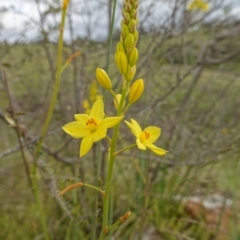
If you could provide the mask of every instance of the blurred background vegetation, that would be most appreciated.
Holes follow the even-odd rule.
[[[170,152],[162,158],[149,152],[140,152],[137,148],[122,155],[117,159],[113,178],[114,190],[112,195],[113,222],[127,211],[132,211],[130,219],[109,235],[109,239],[139,239],[148,240],[197,239],[203,240],[214,239],[240,239],[240,194],[239,167],[240,151],[240,43],[240,5],[239,1],[210,0],[210,9],[206,12],[186,10],[187,0],[159,1],[140,1],[139,28],[140,39],[138,43],[139,59],[136,78],[143,78],[145,82],[145,92],[141,99],[129,111],[125,119],[134,118],[144,127],[151,125],[161,126],[162,132],[158,145]],[[33,10],[32,14],[18,11],[20,15],[26,17],[23,28],[19,28],[15,35],[7,35],[7,24],[3,20],[0,25],[0,118],[0,239],[43,239],[39,214],[29,182],[22,156],[23,151],[30,173],[33,165],[32,153],[38,140],[52,91],[55,75],[59,18],[61,7],[59,1],[51,0],[40,2],[39,0],[20,1],[19,4]],[[73,115],[84,111],[83,101],[90,98],[91,84],[95,81],[95,71],[97,67],[105,68],[107,59],[109,28],[113,1],[109,0],[76,1],[71,1],[67,17],[66,35],[63,56],[64,62],[77,51],[81,52],[80,56],[74,58],[63,74],[57,103],[48,133],[44,140],[38,167],[38,184],[51,239],[94,239],[90,232],[96,214],[101,219],[101,197],[88,189],[75,189],[60,198],[57,192],[72,183],[81,181],[93,184],[97,173],[96,158],[97,146],[85,157],[79,159],[79,140],[73,139],[64,133],[60,127],[73,120]],[[117,93],[120,91],[120,76],[115,66],[113,53],[119,37],[120,12],[122,1],[120,0],[118,6],[109,73]],[[101,176],[98,184],[103,187],[108,144],[104,139],[101,146]],[[122,127],[118,148],[133,143],[134,139],[128,129]],[[1,14],[6,17],[17,9],[17,1],[12,5],[1,6]],[[111,99],[107,92],[105,109],[106,115],[113,115],[115,110]],[[21,136],[18,135],[9,115],[12,109],[18,114],[17,118]],[[98,213],[93,211],[96,201],[98,197]],[[36,30],[37,35],[28,35],[28,30]],[[104,94],[98,84],[98,94]],[[104,29],[99,24],[102,17]],[[4,78],[8,83],[8,91],[5,84]]]

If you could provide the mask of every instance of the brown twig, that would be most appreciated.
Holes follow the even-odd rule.
[[[18,120],[15,115],[15,110],[13,105],[13,101],[12,100],[8,83],[8,80],[5,72],[3,72],[3,82],[5,86],[6,91],[8,96],[10,106],[9,108],[9,112],[12,118],[15,122],[16,123],[16,127],[14,128],[17,135],[18,140],[22,157],[25,170],[29,184],[30,188],[32,189],[33,186],[32,181],[30,174],[30,171],[28,166],[27,161],[24,150],[21,138],[20,128],[19,127]]]

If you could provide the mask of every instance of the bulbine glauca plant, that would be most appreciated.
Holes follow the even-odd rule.
[[[126,208],[126,214],[119,217],[119,221],[109,226],[109,204],[113,170],[115,158],[123,152],[131,148],[136,147],[141,150],[145,150],[149,149],[159,156],[166,155],[167,151],[157,147],[153,144],[159,137],[161,133],[161,128],[153,126],[142,129],[136,120],[132,119],[128,120],[123,120],[127,111],[142,95],[144,91],[144,80],[140,79],[134,80],[137,67],[136,66],[138,59],[138,50],[136,46],[138,39],[138,32],[136,28],[138,20],[137,18],[138,0],[124,0],[122,12],[121,31],[120,40],[117,45],[115,55],[115,61],[118,69],[122,77],[122,89],[121,93],[116,93],[112,87],[112,83],[106,71],[100,68],[96,68],[96,77],[99,83],[103,88],[111,93],[116,111],[116,116],[105,117],[104,108],[104,101],[101,99],[96,100],[93,105],[88,114],[74,114],[75,120],[63,126],[63,129],[66,133],[75,138],[82,138],[80,146],[80,157],[82,157],[90,151],[93,144],[106,137],[109,141],[109,150],[107,164],[107,173],[105,186],[102,190],[99,187],[81,182],[71,185],[60,192],[61,196],[70,189],[84,186],[92,188],[100,192],[103,198],[103,208],[102,229],[99,239],[103,240],[111,228],[115,227],[125,221],[131,214]],[[135,143],[120,150],[117,148],[119,129],[120,124],[123,124],[130,129],[135,138]],[[107,136],[107,128],[114,128],[113,133],[111,137]]]

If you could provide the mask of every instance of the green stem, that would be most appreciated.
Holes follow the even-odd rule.
[[[42,144],[43,140],[43,138],[46,134],[47,130],[51,120],[55,104],[56,104],[57,97],[59,90],[61,76],[62,66],[62,62],[63,42],[63,36],[65,21],[67,9],[63,7],[62,11],[62,15],[60,27],[60,32],[58,44],[57,63],[56,73],[56,77],[53,90],[52,97],[50,103],[45,121],[41,130],[40,137],[40,139],[37,145],[36,149],[35,156],[38,157]]]
[[[37,183],[37,164],[35,163],[33,167],[32,181],[33,185],[33,190],[35,199],[37,204],[38,210],[40,214],[40,219],[42,227],[44,234],[44,236],[45,240],[49,240],[50,239],[49,234],[47,227],[46,218],[45,216],[43,207],[41,202],[39,189]]]
[[[105,195],[105,192],[99,188],[89,184],[83,183],[84,186],[88,187],[97,191],[104,195]]]
[[[114,98],[116,98],[116,95],[112,89],[108,90],[110,91]]]
[[[122,152],[127,150],[136,146],[136,144],[133,144],[129,146],[120,150],[115,152],[114,154],[115,156]]]
[[[46,219],[40,197],[40,193],[37,184],[37,162],[43,141],[43,138],[46,134],[52,115],[54,107],[56,102],[57,96],[59,90],[61,73],[62,66],[62,62],[63,40],[63,32],[65,23],[65,19],[67,10],[67,6],[66,4],[62,10],[62,15],[60,27],[60,32],[58,44],[57,64],[56,73],[56,77],[53,90],[52,97],[50,103],[45,121],[41,130],[40,137],[40,139],[36,147],[35,153],[34,155],[35,159],[35,163],[33,167],[32,180],[33,184],[33,188],[34,194],[37,204],[40,215],[42,228],[44,232],[45,238],[45,240],[49,240],[50,239],[48,230],[47,228]]]
[[[95,195],[94,207],[93,221],[91,235],[91,240],[96,240],[96,236],[98,223],[98,203],[99,197],[97,192]],[[97,159],[96,164],[95,185],[97,186],[101,185],[99,183],[100,173],[100,169],[101,151],[101,140],[97,145]]]
[[[128,104],[125,108],[123,112],[123,115],[125,115],[125,114],[129,108],[129,107],[133,104],[129,103]]]
[[[109,159],[108,164],[108,169],[107,174],[106,187],[105,194],[103,204],[103,216],[102,229],[101,234],[99,240],[103,240],[105,237],[105,231],[103,230],[107,229],[108,225],[109,209],[109,199],[111,187],[112,175],[115,157],[114,152],[115,154],[116,145],[119,129],[120,123],[114,127],[114,130],[111,144],[110,151]],[[127,83],[123,86],[122,93],[122,97],[119,106],[117,114],[119,117],[122,113],[123,105],[124,105],[124,101],[126,97],[126,93],[129,86],[129,83]]]

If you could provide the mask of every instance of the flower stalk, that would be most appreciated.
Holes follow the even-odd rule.
[[[63,36],[66,16],[69,0],[64,0],[62,6],[62,13],[60,26],[59,33],[58,48],[57,59],[56,76],[53,90],[51,99],[45,120],[42,128],[40,134],[40,139],[36,147],[34,155],[35,159],[35,163],[33,166],[32,176],[33,190],[34,194],[37,204],[40,215],[42,228],[44,233],[44,236],[45,240],[49,240],[50,239],[49,234],[49,230],[48,232],[46,218],[44,213],[44,209],[42,205],[40,197],[40,193],[37,184],[37,171],[38,159],[41,149],[43,141],[43,139],[47,132],[56,102],[58,93],[59,91],[60,81],[62,70],[62,63],[63,41]]]
[[[107,233],[115,227],[123,222],[132,214],[128,212],[120,218],[116,223],[111,225],[112,210],[111,205],[111,197],[113,194],[111,187],[115,157],[120,153],[136,146],[142,150],[148,149],[159,155],[164,155],[168,152],[152,144],[159,138],[161,131],[160,127],[150,126],[143,130],[137,122],[133,119],[129,122],[125,121],[126,125],[129,127],[136,139],[136,143],[128,146],[116,152],[116,147],[120,128],[120,124],[130,106],[140,99],[144,91],[144,82],[141,78],[137,80],[132,84],[136,71],[136,66],[138,59],[138,51],[136,47],[138,39],[138,33],[136,29],[138,20],[137,16],[138,0],[124,0],[123,4],[120,41],[117,45],[115,55],[115,61],[118,69],[122,76],[122,88],[121,93],[116,94],[112,88],[113,86],[108,74],[108,66],[106,71],[97,67],[96,76],[98,82],[104,90],[108,90],[112,95],[114,99],[114,105],[117,112],[115,117],[105,117],[103,100],[96,100],[93,105],[91,110],[86,114],[75,114],[75,121],[67,124],[63,126],[63,130],[68,134],[75,138],[82,138],[80,149],[80,157],[85,156],[90,150],[94,143],[104,138],[107,138],[110,146],[109,148],[107,172],[105,187],[105,192],[99,188],[92,185],[81,183],[74,184],[61,191],[60,195],[76,187],[87,186],[103,194],[103,210],[102,227],[99,240],[104,240]],[[92,237],[93,240],[95,239],[97,225],[95,221],[94,222]],[[107,129],[114,127],[113,133],[111,139],[107,135]],[[113,20],[116,6],[116,0],[114,1]],[[97,164],[99,169],[99,161]]]

